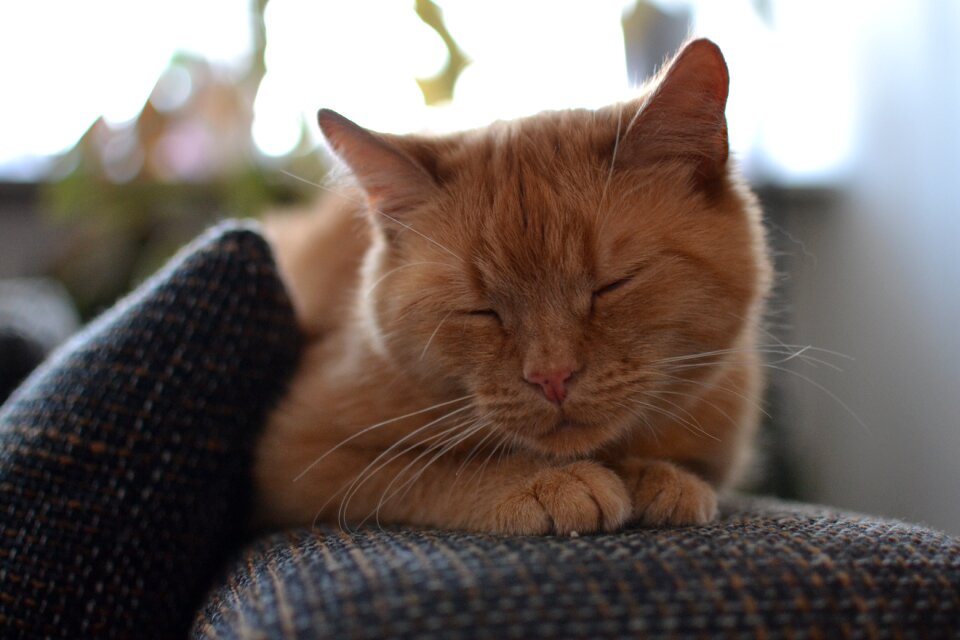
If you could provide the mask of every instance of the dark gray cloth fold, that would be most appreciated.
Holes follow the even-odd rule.
[[[237,541],[248,515],[250,459],[257,431],[295,366],[300,346],[291,306],[279,280],[269,248],[256,230],[231,226],[216,229],[187,248],[164,270],[58,350],[0,409],[0,637],[165,638],[185,635],[204,591]]]
[[[922,527],[826,509],[762,499],[728,499],[718,522],[706,527],[652,530],[634,529],[615,534],[567,538],[509,537],[401,529],[367,529],[347,534],[328,527],[280,533],[257,541],[237,558],[225,580],[212,592],[193,629],[194,638],[415,638],[419,639],[656,638],[946,638],[960,637],[960,540]]]

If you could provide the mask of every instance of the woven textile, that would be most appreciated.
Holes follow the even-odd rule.
[[[293,315],[265,242],[254,230],[232,227],[215,230],[180,254],[165,270],[59,350],[51,360],[25,382],[0,411],[0,637],[113,638],[185,637],[197,606],[242,529],[248,511],[250,456],[257,428],[294,367],[300,346]]]
[[[960,541],[940,533],[905,524],[772,501],[741,499],[725,504],[723,518],[713,526],[667,530],[632,530],[620,534],[570,538],[503,537],[411,530],[363,530],[349,535],[330,528],[279,533],[253,544],[234,563],[223,585],[214,590],[194,626],[194,638],[416,638],[420,639],[505,638],[946,638],[960,636]]]

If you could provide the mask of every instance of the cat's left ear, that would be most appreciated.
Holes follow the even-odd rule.
[[[349,167],[366,193],[371,207],[389,216],[400,215],[405,211],[421,204],[437,191],[436,183],[424,167],[394,144],[387,135],[374,132],[361,127],[333,110],[323,109],[318,112],[318,120],[321,130],[334,151]]]
[[[699,39],[690,42],[664,67],[649,94],[640,104],[621,142],[617,160],[617,165],[642,166],[665,160],[682,160],[694,164],[698,179],[708,182],[721,176],[725,170],[729,152],[725,111],[729,82],[728,70],[720,49],[711,40]]]

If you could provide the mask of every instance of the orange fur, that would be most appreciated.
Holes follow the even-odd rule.
[[[714,488],[734,480],[746,457],[757,422],[762,385],[756,335],[771,278],[758,203],[728,163],[724,110],[727,88],[727,69],[716,45],[700,39],[687,45],[639,100],[594,111],[552,112],[445,137],[391,136],[369,132],[332,112],[321,111],[320,124],[332,147],[351,168],[360,189],[338,188],[316,215],[267,224],[278,261],[311,342],[287,395],[272,416],[260,443],[255,470],[260,520],[270,524],[303,524],[319,519],[354,524],[370,520],[509,533],[612,531],[632,518],[651,525],[702,524],[716,515]],[[524,372],[562,367],[573,371],[564,403],[551,402]]]

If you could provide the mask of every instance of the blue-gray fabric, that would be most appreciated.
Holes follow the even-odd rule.
[[[252,229],[219,228],[190,246],[166,269],[68,343],[18,389],[0,411],[0,638],[164,638],[185,636],[200,598],[243,530],[249,507],[249,468],[254,439],[268,407],[277,398],[297,361],[300,343],[291,308],[264,239]]]
[[[575,538],[511,537],[403,529],[369,529],[347,533],[328,527],[290,531],[260,539],[237,557],[223,583],[215,588],[193,627],[194,638],[415,638],[419,639],[654,638],[960,638],[960,540],[914,525],[771,500],[739,498],[726,500],[721,520],[707,527],[633,531]]]

